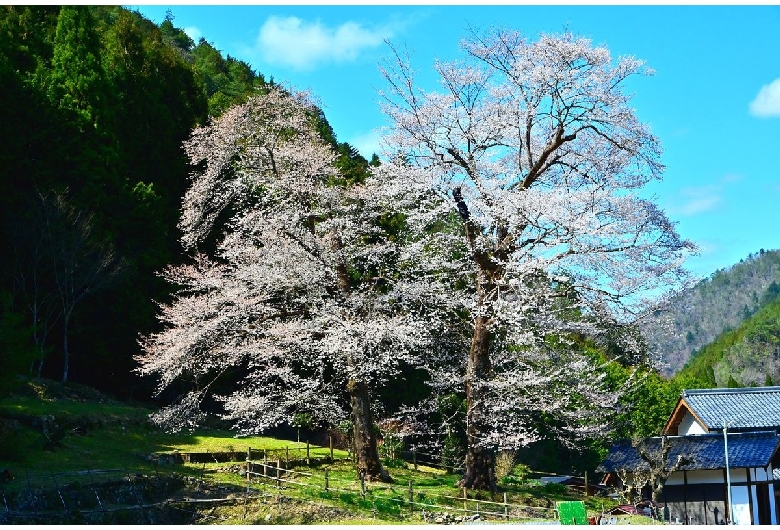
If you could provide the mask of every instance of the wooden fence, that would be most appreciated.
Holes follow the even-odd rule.
[[[499,501],[470,498],[466,489],[462,489],[459,496],[439,494],[433,494],[410,481],[402,486],[368,482],[362,478],[349,480],[332,476],[328,465],[340,460],[349,460],[353,455],[343,458],[335,458],[332,444],[327,448],[311,446],[307,441],[305,446],[299,445],[280,448],[248,448],[244,451],[189,453],[166,453],[157,455],[160,459],[167,458],[168,463],[204,463],[215,462],[243,462],[246,482],[245,492],[238,500],[234,497],[215,499],[170,499],[160,502],[144,502],[133,485],[134,476],[140,476],[122,469],[81,471],[65,473],[46,473],[61,501],[63,511],[67,513],[73,508],[66,503],[57,479],[64,480],[66,475],[87,479],[97,501],[93,508],[79,509],[81,513],[107,513],[117,510],[142,510],[174,503],[235,503],[241,501],[246,505],[249,499],[292,498],[304,502],[321,502],[325,499],[343,495],[360,499],[363,508],[372,507],[374,512],[389,510],[399,514],[405,511],[410,514],[418,512],[422,515],[440,512],[461,514],[462,518],[475,517],[497,518],[509,522],[558,521],[557,508],[523,505],[509,502],[505,492]],[[108,506],[96,487],[99,477],[125,477],[133,494],[133,501],[124,506]],[[426,466],[450,471],[460,466],[441,466],[433,463],[434,456],[405,450],[401,455],[414,469],[418,469],[418,453]],[[42,514],[35,510],[15,510],[10,506],[3,489],[2,494],[6,517],[11,518],[37,517]],[[300,471],[293,468],[313,465],[306,471]],[[317,494],[316,500],[307,500],[313,493]],[[27,477],[28,488],[32,493],[33,487]]]
[[[412,480],[402,486],[367,482],[362,476],[359,480],[349,480],[332,477],[327,467],[321,472],[313,470],[304,472],[284,467],[281,460],[247,461],[246,477],[248,493],[254,480],[256,484],[273,487],[280,496],[284,490],[298,490],[298,494],[294,498],[301,500],[304,494],[299,490],[305,489],[320,491],[325,494],[342,494],[358,496],[364,501],[374,505],[391,506],[411,512],[420,511],[460,512],[465,516],[486,516],[515,522],[542,521],[558,520],[557,508],[522,505],[508,502],[506,493],[503,494],[503,501],[499,502],[468,497],[468,491],[463,487],[460,496],[433,494],[416,487]]]

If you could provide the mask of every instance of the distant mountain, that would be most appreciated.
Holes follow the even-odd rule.
[[[780,293],[780,250],[766,251],[762,249],[757,254],[753,254],[729,268],[717,271],[709,278],[700,282],[693,288],[675,297],[667,311],[657,313],[641,327],[650,345],[660,353],[666,364],[662,372],[666,375],[676,374],[689,361],[695,352],[712,343],[725,333],[735,330],[765,307],[773,303]]]
[[[709,344],[694,353],[687,365],[678,373],[682,377],[691,377],[713,387],[771,386],[780,380],[780,296],[762,307],[752,316],[735,329],[722,334]]]

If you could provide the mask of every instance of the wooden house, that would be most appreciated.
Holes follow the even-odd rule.
[[[692,524],[720,524],[730,521],[736,524],[778,524],[780,504],[780,387],[761,387],[757,388],[688,390],[682,393],[660,436],[643,440],[645,459],[628,440],[614,444],[606,458],[597,469],[615,480],[621,471],[629,482],[636,472],[648,469],[647,455],[661,456],[661,444],[669,444],[664,466],[666,470],[675,469],[668,477],[657,500],[666,507],[664,511],[671,521]],[[642,495],[649,497],[649,491],[645,490]]]

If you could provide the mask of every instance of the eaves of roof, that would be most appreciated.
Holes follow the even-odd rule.
[[[726,443],[721,433],[684,436],[667,436],[667,441],[671,446],[667,456],[665,468],[670,470],[680,459],[679,470],[725,469],[725,449]],[[780,445],[780,436],[771,431],[736,433],[728,434],[728,449],[729,467],[734,468],[743,468],[766,467],[774,456]],[[596,471],[605,473],[626,470],[649,469],[649,465],[640,455],[638,450],[627,441],[614,444],[605,460],[599,465]],[[662,444],[662,437],[653,437],[644,440],[648,455],[660,455]]]

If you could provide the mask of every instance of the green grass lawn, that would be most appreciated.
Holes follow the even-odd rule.
[[[237,452],[268,450],[268,462],[275,466],[275,459],[297,461],[305,457],[306,443],[260,436],[236,437],[229,431],[211,430],[173,434],[161,432],[147,421],[150,409],[113,401],[85,387],[31,381],[23,393],[0,400],[0,470],[9,469],[16,478],[2,487],[9,493],[66,483],[79,472],[90,471],[89,481],[98,470],[117,470],[116,476],[166,474],[188,475],[222,489],[238,492],[247,491],[247,476],[236,472],[238,464],[219,463],[160,464],[148,457],[156,453],[204,453]],[[252,521],[262,524],[270,516],[277,523],[300,524],[338,522],[342,523],[421,522],[421,511],[449,510],[456,514],[464,510],[515,514],[514,521],[555,520],[555,502],[562,500],[585,500],[589,515],[616,504],[608,499],[591,497],[583,499],[571,491],[545,489],[536,484],[510,484],[495,496],[485,492],[470,492],[466,502],[456,484],[460,476],[420,465],[416,471],[410,463],[386,462],[395,482],[391,484],[368,483],[364,494],[346,450],[334,449],[335,462],[326,464],[319,458],[330,456],[330,448],[311,446],[309,454],[314,460],[311,466],[300,465],[284,473],[280,481],[253,476],[248,489],[254,493],[295,499],[296,509],[272,512],[258,505],[253,519],[247,519],[249,512],[226,507],[212,510],[223,513],[222,520],[237,523]],[[38,422],[42,416],[53,416],[66,431],[60,446],[44,450],[47,441]],[[80,424],[87,430],[79,435],[73,429]],[[409,507],[410,493],[415,505]]]
[[[160,472],[157,466],[146,458],[152,454],[178,451],[189,453],[235,451],[245,453],[248,447],[254,450],[271,449],[294,458],[306,457],[306,443],[258,436],[236,438],[230,431],[205,430],[194,433],[164,433],[147,422],[151,409],[114,401],[84,386],[31,380],[18,394],[0,400],[0,419],[5,426],[0,432],[3,439],[0,445],[0,470],[8,469],[17,476],[43,477],[44,481],[53,473],[108,469],[125,469],[140,473]],[[56,422],[65,432],[61,445],[45,450],[48,441],[40,425],[40,418],[45,416],[54,417]],[[311,447],[309,455],[314,458],[331,455],[329,448]],[[334,458],[346,458],[346,451],[334,449]],[[78,426],[84,427],[85,433],[80,435],[73,430]]]
[[[52,473],[120,468],[139,473],[160,472],[159,466],[146,458],[155,453],[168,453],[177,451],[182,453],[237,452],[245,453],[249,446],[256,454],[259,449],[276,450],[282,459],[289,452],[290,458],[303,458],[306,453],[306,444],[260,436],[237,438],[227,431],[212,431],[172,434],[161,432],[148,424],[128,422],[106,425],[87,430],[85,435],[78,435],[68,432],[59,446],[49,450],[44,450],[47,440],[41,432],[28,426],[18,428],[8,441],[12,446],[0,451],[0,469],[23,470],[29,474],[46,476]],[[328,447],[310,447],[310,457],[322,457],[331,455]],[[346,458],[347,451],[334,449],[334,458]],[[59,418],[61,414],[54,408],[45,412]],[[93,410],[90,414],[100,414]]]

